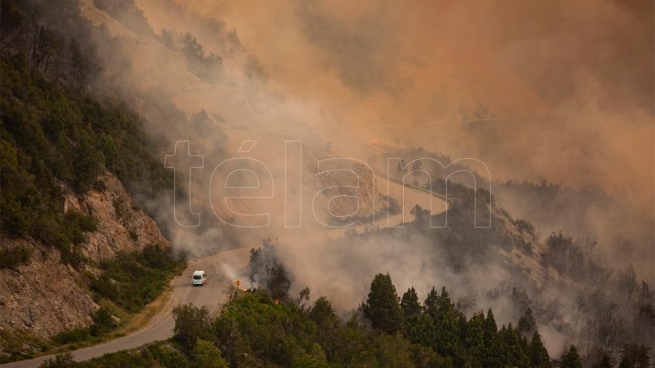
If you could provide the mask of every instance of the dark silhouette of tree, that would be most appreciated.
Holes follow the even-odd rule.
[[[597,368],[612,368],[613,366],[611,359],[607,354],[603,354],[603,356],[597,366]]]
[[[636,366],[633,360],[630,356],[624,355],[621,360],[619,366],[619,368],[636,368]]]
[[[266,288],[270,295],[273,299],[278,300],[286,299],[288,295],[288,292],[291,286],[291,281],[288,273],[285,267],[280,263],[276,263],[270,268],[268,280]]]
[[[367,299],[362,308],[365,316],[370,319],[374,328],[378,329],[390,334],[394,334],[402,329],[403,320],[398,297],[394,286],[388,273],[385,275],[381,274],[377,274],[371,284],[370,291]]]
[[[400,305],[405,319],[406,320],[412,317],[419,316],[422,311],[421,306],[419,302],[417,293],[413,287],[412,287],[403,294]]]
[[[454,305],[451,301],[449,294],[444,287],[439,296],[434,288],[433,288],[428,295],[424,304],[425,311],[431,318],[433,322],[433,329],[431,338],[432,346],[438,354],[446,356],[455,356],[461,341],[459,335],[459,319],[460,315],[456,310]]]
[[[528,307],[525,312],[523,316],[520,317],[518,323],[517,328],[521,335],[526,339],[531,338],[537,330],[536,322],[532,311],[530,307]]]
[[[534,368],[552,368],[553,366],[549,355],[547,350],[543,344],[540,334],[536,331],[533,336],[529,346],[530,366]]]
[[[212,53],[206,54],[202,44],[190,33],[181,34],[181,50],[186,58],[189,71],[200,78],[212,82],[217,82],[222,74],[222,63],[223,61],[221,57]]]
[[[410,210],[410,214],[414,216],[415,218],[415,223],[421,225],[429,223],[430,216],[430,212],[428,209],[424,209],[420,206],[417,204]]]
[[[497,325],[492,310],[488,308],[487,316],[484,323],[484,345],[483,366],[489,368],[503,368],[502,357],[498,353],[499,348],[497,338]]]
[[[560,363],[559,368],[582,368],[583,366],[579,355],[575,346],[571,345],[568,351],[564,353],[560,359]]]
[[[644,345],[632,344],[626,344],[621,348],[622,359],[619,367],[624,367],[624,363],[628,367],[642,368],[646,368],[650,367],[650,359],[649,352],[650,348]]]
[[[529,358],[526,352],[527,348],[527,344],[520,334],[517,329],[513,328],[511,322],[507,327],[503,326],[498,334],[498,351],[503,360],[504,366],[516,367],[519,368],[525,368],[529,367]]]
[[[56,32],[48,29],[42,25],[36,25],[32,35],[30,57],[34,66],[41,69],[45,72],[47,72],[49,62],[56,54],[58,46],[58,40]]]
[[[299,293],[299,297],[296,301],[298,306],[302,311],[305,308],[303,302],[309,301],[310,297],[310,290],[307,286]]]
[[[167,29],[162,29],[160,35],[157,37],[160,42],[166,47],[170,50],[175,51],[176,51],[175,42],[173,38],[173,34],[171,30]]]
[[[481,312],[473,315],[467,324],[464,343],[470,357],[472,366],[475,367],[483,367],[482,363],[484,359],[485,351],[485,321],[484,314]]]

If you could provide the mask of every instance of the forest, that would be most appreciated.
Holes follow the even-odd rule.
[[[41,367],[179,367],[455,367],[551,367],[572,368],[583,367],[582,360],[575,345],[571,345],[561,356],[551,357],[545,348],[530,308],[515,324],[497,326],[492,309],[480,311],[468,319],[457,310],[446,289],[432,289],[424,301],[420,302],[413,287],[399,296],[389,274],[379,274],[373,279],[365,302],[345,320],[340,319],[329,300],[321,296],[308,305],[309,290],[305,290],[296,298],[285,295],[280,299],[273,298],[277,286],[274,282],[267,288],[245,291],[235,290],[236,297],[217,318],[211,318],[206,309],[191,305],[180,305],[174,311],[176,332],[170,341],[152,344],[138,349],[106,355],[88,362],[76,363],[65,353],[45,363]],[[650,367],[650,360],[646,346],[625,345],[618,363],[605,354],[589,366],[601,368],[612,367]]]

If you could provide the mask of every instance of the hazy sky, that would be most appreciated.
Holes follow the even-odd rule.
[[[487,163],[495,178],[545,179],[579,186],[598,183],[611,193],[622,193],[652,213],[655,158],[653,49],[654,30],[652,1],[596,1],[584,0],[543,2],[505,1],[357,1],[281,1],[271,2],[222,0],[185,3],[188,11],[221,19],[236,32],[246,48],[262,60],[273,88],[317,106],[325,121],[307,123],[323,127],[339,149],[339,137],[351,134],[366,141],[378,138],[393,145],[420,146],[461,157],[476,157]],[[158,17],[148,12],[149,0],[140,1],[156,30]],[[341,127],[335,137],[333,126],[325,127],[328,121]]]

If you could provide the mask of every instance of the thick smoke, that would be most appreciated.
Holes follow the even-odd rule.
[[[354,4],[338,1],[288,1],[260,4],[229,1],[208,1],[180,5],[189,15],[220,18],[230,28],[234,27],[244,47],[259,57],[266,69],[270,89],[285,97],[286,111],[276,123],[293,117],[301,120],[331,144],[333,153],[367,158],[367,142],[416,147],[420,146],[456,157],[476,157],[487,164],[495,181],[514,179],[561,183],[580,189],[594,185],[641,213],[635,216],[607,215],[598,205],[583,214],[583,228],[574,235],[598,237],[611,252],[625,242],[616,239],[617,229],[640,238],[643,249],[632,252],[636,257],[622,258],[621,267],[637,259],[639,272],[646,278],[652,256],[652,242],[642,240],[650,234],[643,224],[634,226],[634,217],[655,215],[655,173],[654,34],[653,3],[636,1],[560,1],[543,4],[517,1],[480,4],[469,2],[425,2],[365,1]],[[192,30],[195,26],[182,24],[167,7],[145,0],[140,2],[156,30],[174,24]],[[543,225],[542,236],[566,228],[567,217]],[[534,208],[519,208],[506,197],[503,204],[519,216],[530,219]],[[258,95],[267,115],[279,103],[263,92]],[[206,33],[202,41],[209,45],[216,40]]]
[[[209,1],[185,4],[191,11],[223,19],[237,30],[244,45],[261,58],[269,73],[271,82],[287,94],[317,99],[328,116],[335,116],[340,127],[364,139],[381,138],[388,142],[433,148],[460,157],[477,157],[488,163],[497,179],[517,178],[567,183],[574,186],[597,185],[611,191],[618,189],[652,216],[654,171],[653,84],[653,3],[642,1],[558,1],[545,4],[519,1],[478,3],[449,1],[437,2],[362,1],[356,5],[340,1],[288,1],[263,4],[231,1]],[[334,147],[339,147],[339,136],[331,136]]]
[[[507,298],[491,297],[486,293],[514,276],[494,261],[457,275],[440,248],[424,238],[400,239],[390,237],[359,238],[338,246],[323,245],[325,239],[337,236],[317,227],[310,210],[312,197],[325,182],[317,174],[316,161],[336,155],[367,159],[371,142],[406,147],[420,146],[458,158],[473,157],[487,163],[494,181],[508,179],[549,180],[581,188],[592,184],[637,206],[644,214],[653,216],[655,172],[653,89],[653,4],[649,2],[588,1],[522,2],[474,2],[328,1],[287,1],[265,2],[221,1],[187,2],[137,0],[153,34],[134,34],[89,1],[83,1],[83,13],[112,36],[120,47],[99,38],[98,51],[110,62],[103,72],[108,96],[119,91],[148,122],[146,127],[153,137],[162,137],[162,150],[171,155],[179,141],[190,141],[190,154],[205,156],[204,166],[190,172],[194,180],[183,190],[194,195],[175,203],[202,215],[203,226],[185,228],[173,214],[171,195],[149,206],[166,225],[175,244],[199,256],[235,246],[257,246],[263,238],[279,236],[284,245],[280,253],[296,275],[297,287],[309,286],[314,295],[328,295],[342,310],[354,309],[364,296],[371,277],[378,272],[390,272],[399,291],[415,286],[423,298],[431,286],[445,286],[468,291],[457,296],[472,311],[492,305],[500,322],[515,321],[518,312]],[[225,227],[216,216],[229,216],[210,205],[210,195],[221,192],[213,186],[214,169],[221,161],[245,152],[266,164],[273,179],[270,183],[251,182],[246,175],[234,178],[242,185],[258,186],[259,191],[285,190],[287,182],[299,183],[286,194],[303,195],[303,229],[289,230],[281,212],[286,197],[232,203],[233,209],[245,213],[272,212],[272,226],[256,229]],[[211,66],[220,64],[220,73],[192,69],[193,60],[184,54],[183,35],[190,34],[205,48],[194,57]],[[304,149],[298,156],[303,170],[286,177],[285,140],[301,140]],[[561,328],[573,323],[556,317],[543,331],[553,350],[563,344]],[[574,292],[548,290],[548,299],[573,301]],[[530,220],[531,210],[507,199],[509,209]],[[594,221],[595,207],[582,224],[591,228],[611,221]],[[623,228],[626,217],[611,218],[612,225]],[[254,166],[245,168],[264,178],[267,172]],[[258,141],[250,149],[242,144],[245,140]],[[178,175],[181,184],[188,183],[188,174]],[[651,241],[638,246],[652,247]]]

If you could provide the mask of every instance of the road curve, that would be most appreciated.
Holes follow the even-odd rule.
[[[228,301],[233,291],[235,280],[229,279],[222,270],[227,268],[235,270],[243,269],[247,264],[249,256],[249,247],[221,252],[215,255],[189,261],[188,266],[182,274],[171,281],[172,290],[170,298],[160,312],[142,329],[131,334],[100,344],[76,350],[71,352],[75,361],[84,361],[110,353],[122,350],[134,348],[156,341],[168,339],[173,335],[174,321],[172,314],[173,308],[180,304],[191,304],[201,307],[206,307],[212,315],[218,314],[220,310]],[[409,212],[417,204],[426,209],[432,207],[432,215],[447,210],[447,204],[442,198],[414,188],[404,186],[398,182],[376,175],[377,188],[381,193],[386,194],[397,200],[404,207],[401,212],[392,216],[376,219],[375,224],[381,228],[409,221],[413,218]],[[55,357],[50,355],[1,365],[5,368],[22,368],[37,367],[46,360]],[[208,275],[207,285],[200,287],[191,286],[191,275],[195,269],[204,269]],[[316,238],[319,243],[323,236],[317,234]],[[335,231],[337,236],[341,236],[343,232]]]

